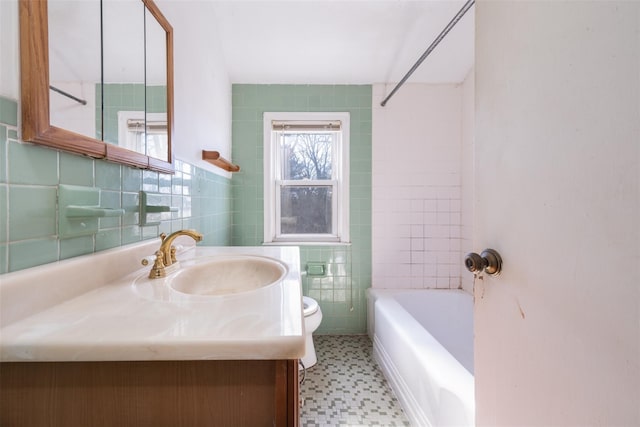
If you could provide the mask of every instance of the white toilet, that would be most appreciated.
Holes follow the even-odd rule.
[[[301,360],[302,363],[306,369],[310,368],[316,364],[317,360],[316,354],[313,341],[312,334],[320,325],[322,318],[322,312],[316,300],[309,297],[303,296],[303,307],[306,337],[305,342],[305,354]]]

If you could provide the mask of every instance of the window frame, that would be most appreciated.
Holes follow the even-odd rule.
[[[156,134],[153,132],[149,132],[149,125],[153,123],[159,123],[163,126],[164,134],[166,137],[167,121],[167,113],[150,113],[139,110],[126,111],[122,110],[117,112],[118,130],[118,137],[119,145],[130,150],[145,154],[154,158],[159,158],[157,154],[150,154],[148,149],[149,143],[148,136]],[[139,132],[130,130],[128,122],[132,120],[140,121],[144,123],[143,128]],[[168,149],[168,138],[160,144],[162,144],[160,152],[166,152]]]
[[[333,244],[350,243],[349,224],[349,158],[350,116],[349,112],[265,112],[263,116],[264,160],[264,244],[319,244],[328,243]],[[279,142],[276,136],[278,132],[273,130],[272,121],[303,121],[307,122],[324,121],[341,121],[340,131],[341,137],[334,141],[332,156],[332,180],[282,180],[280,176],[280,165]],[[335,234],[293,234],[281,235],[280,228],[281,221],[279,216],[280,196],[280,189],[284,186],[307,186],[325,186],[333,188],[332,202],[332,224],[335,228]]]

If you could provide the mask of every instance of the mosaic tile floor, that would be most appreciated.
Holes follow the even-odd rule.
[[[343,336],[319,335],[313,337],[319,363],[306,371],[306,377],[300,388],[301,396],[305,401],[301,409],[300,427],[341,427],[382,426],[386,427],[410,425],[398,402],[373,358],[372,343],[367,335],[347,335]]]

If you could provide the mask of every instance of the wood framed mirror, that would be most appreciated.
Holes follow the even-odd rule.
[[[173,173],[173,28],[152,0],[134,0],[111,2],[88,2],[66,1],[71,9],[63,10],[65,0],[19,0],[22,116],[22,140],[74,153],[111,161],[135,167]],[[77,30],[69,32],[81,46],[75,46],[56,31],[49,32],[56,25],[73,29],[92,19],[96,21],[85,27],[100,33],[98,49],[92,35],[83,37]],[[138,32],[136,36],[127,35],[112,43],[106,39],[122,34],[124,30]],[[115,28],[110,28],[105,19],[110,15],[119,17]],[[106,7],[122,7],[125,3],[136,11],[107,10]],[[137,77],[125,77],[123,70],[135,69]],[[123,16],[135,16],[139,23],[124,22]],[[84,8],[87,4],[97,9],[99,13],[86,13]],[[126,60],[118,56],[135,47],[139,51],[124,56]],[[123,141],[123,126],[125,134],[129,129],[129,141]],[[79,96],[70,92],[67,88],[78,88]],[[52,84],[51,75],[60,83]],[[79,71],[91,68],[87,75]],[[64,22],[53,22],[63,16]],[[114,98],[126,100],[113,103]],[[83,92],[91,102],[83,98]],[[127,89],[136,94],[127,94]]]

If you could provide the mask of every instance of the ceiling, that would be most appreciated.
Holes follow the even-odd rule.
[[[170,17],[193,27],[190,42],[201,51],[211,44],[209,37],[217,38],[231,83],[288,84],[353,84],[396,83],[402,78],[462,7],[466,0],[162,0],[160,5],[171,9]],[[99,64],[101,60],[90,61],[91,54],[99,55],[99,27],[94,26],[100,12],[96,1],[70,0],[49,0],[50,36],[52,43],[52,81],[99,80],[100,68],[92,69],[89,64]],[[121,64],[104,72],[112,81],[136,81],[144,76],[143,35],[140,29],[142,6],[137,0],[105,2],[105,11],[118,18],[109,20],[103,31],[110,31],[104,54],[106,64]],[[423,83],[455,83],[463,81],[474,63],[474,8],[473,6],[407,81]],[[127,54],[126,60],[107,60]],[[154,54],[147,56],[160,59],[162,55]],[[73,58],[83,58],[80,64]]]
[[[288,84],[356,84],[391,83],[399,81],[463,6],[465,0],[301,0],[275,1],[215,0],[214,4],[215,22],[230,78],[233,83]],[[474,59],[474,8],[473,6],[410,78],[408,82],[431,83],[462,82],[473,65]]]

